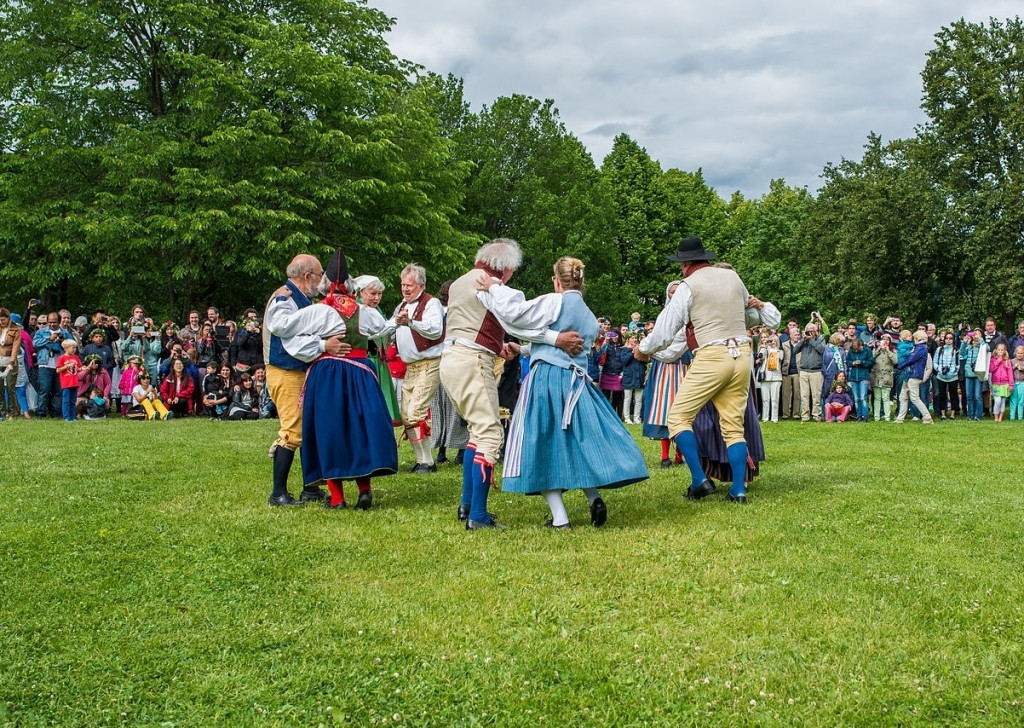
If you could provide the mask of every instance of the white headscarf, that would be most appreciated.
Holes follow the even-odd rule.
[[[377,288],[384,291],[385,286],[381,280],[375,276],[369,275],[361,275],[351,280],[347,288],[349,292],[353,296],[368,288]]]

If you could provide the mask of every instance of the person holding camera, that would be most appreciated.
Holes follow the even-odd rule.
[[[792,349],[794,356],[799,355],[798,361],[801,410],[801,421],[806,422],[812,419],[817,422],[821,422],[821,398],[824,381],[822,369],[826,341],[819,335],[817,325],[812,322],[805,326],[801,338]],[[820,321],[820,314],[814,313],[812,319],[816,315]]]
[[[959,378],[959,350],[955,343],[955,336],[950,329],[941,334],[938,340],[933,357],[933,363],[937,382],[936,403],[935,411],[939,413],[941,420],[946,420],[948,411],[948,419],[953,420],[960,412],[958,390]]]
[[[127,338],[123,341],[121,346],[122,356],[126,359],[132,356],[139,356],[143,361],[143,368],[154,375],[158,372],[162,345],[160,341],[159,333],[155,331],[153,321],[145,316],[145,311],[141,305],[135,305],[132,310],[132,314],[126,324]]]
[[[74,336],[70,329],[60,327],[60,313],[51,311],[46,315],[47,325],[36,332],[33,338],[33,345],[37,353],[38,369],[38,397],[36,411],[36,417],[58,417],[62,416],[62,397],[60,381],[57,371],[57,359],[64,354],[62,344],[66,339],[74,340]]]
[[[242,329],[236,335],[229,351],[229,364],[238,372],[250,372],[257,367],[264,366],[263,343],[259,320],[253,317],[245,319]]]

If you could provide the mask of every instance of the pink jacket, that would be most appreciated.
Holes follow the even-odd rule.
[[[1012,387],[1014,383],[1014,379],[1010,360],[1005,360],[994,357],[991,360],[989,368],[991,377],[990,382],[993,385],[1009,385]]]
[[[122,397],[126,397],[130,398],[131,394],[138,382],[138,377],[142,370],[128,366],[122,373],[119,382],[119,391]]]

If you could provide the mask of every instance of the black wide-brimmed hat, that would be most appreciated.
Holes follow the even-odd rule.
[[[667,256],[667,260],[675,262],[702,261],[712,260],[716,257],[714,252],[705,249],[699,236],[690,236],[682,239],[679,244],[677,252],[673,255]]]

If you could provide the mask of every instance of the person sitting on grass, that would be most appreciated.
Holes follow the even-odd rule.
[[[846,385],[840,381],[835,381],[829,395],[826,399],[825,404],[825,422],[845,422],[853,407],[854,403],[852,398],[846,389]]]
[[[255,368],[253,372],[254,386],[259,396],[259,419],[268,419],[277,417],[277,413],[276,406],[270,396],[266,376],[266,371],[265,367],[261,366]]]
[[[76,404],[76,413],[85,415],[91,397],[91,393],[94,388],[100,390],[108,404],[112,384],[109,374],[102,367],[102,358],[96,354],[90,354],[84,357],[83,367],[78,373],[78,386]]]
[[[161,399],[171,414],[176,417],[183,417],[192,414],[192,396],[194,387],[193,380],[186,370],[184,362],[180,357],[179,352],[179,358],[173,359],[170,372],[162,384],[160,390]]]
[[[170,418],[170,414],[158,396],[156,391],[152,385],[150,374],[143,369],[139,375],[137,384],[132,391],[132,397],[136,406],[141,407],[146,414],[146,420],[161,419],[166,420]]]
[[[226,417],[230,403],[233,384],[233,373],[231,368],[227,363],[220,364],[219,374],[212,371],[206,376],[203,385],[204,394],[203,399],[204,411],[215,419]]]
[[[108,410],[108,402],[103,393],[98,387],[93,386],[90,392],[84,408],[84,420],[96,420],[106,418]]]
[[[254,420],[259,419],[259,395],[254,386],[254,381],[251,375],[243,372],[239,377],[238,383],[233,389],[232,399],[227,419],[232,420]]]

